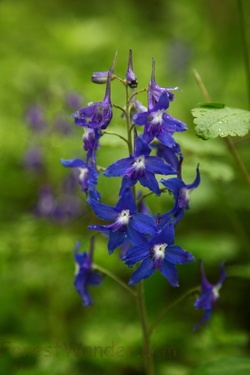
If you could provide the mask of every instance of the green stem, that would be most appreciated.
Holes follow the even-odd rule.
[[[229,136],[225,138],[224,138],[228,148],[234,158],[234,159],[238,166],[240,171],[246,182],[249,187],[250,185],[250,175],[249,175],[245,165],[242,160],[230,136]]]
[[[242,0],[238,0],[237,4],[238,4],[239,21],[240,27],[241,36],[243,49],[244,60],[246,76],[247,81],[248,99],[248,105],[250,111],[250,68],[249,61],[248,48],[246,36],[245,27],[244,13],[243,11]]]
[[[93,264],[93,269],[99,271],[104,274],[106,275],[115,281],[124,288],[131,294],[135,297],[137,296],[137,293],[118,277],[114,274],[105,268],[100,266],[96,264]]]
[[[143,337],[144,346],[143,349],[143,353],[145,366],[145,370],[147,375],[155,375],[153,357],[151,353],[150,336],[149,329],[148,331],[147,315],[145,303],[144,292],[144,287],[143,280],[136,285],[137,293],[136,300],[140,318]]]
[[[104,134],[113,135],[118,137],[128,144],[128,140],[124,137],[117,133],[104,130],[102,130],[103,135]]]
[[[178,304],[190,295],[200,292],[200,286],[199,288],[198,286],[193,288],[188,291],[183,295],[176,300],[165,308],[155,321],[150,328],[148,332],[149,335],[153,335],[152,334],[157,326],[165,317],[168,312]]]
[[[250,186],[250,177],[247,170],[245,165],[242,160],[231,138],[231,137],[228,136],[223,138],[226,143],[228,148],[232,155],[240,171],[248,186]],[[199,74],[195,69],[193,69],[193,73],[196,80],[202,92],[204,97],[207,102],[211,102],[211,98]]]
[[[130,101],[129,97],[128,86],[126,86],[126,109],[125,113],[126,117],[127,133],[128,147],[128,151],[130,155],[133,153],[133,144],[131,132],[130,114]]]
[[[149,90],[146,88],[139,90],[133,93],[130,98],[129,100],[131,101],[133,97],[137,95],[138,94],[143,93],[141,92],[146,92]]]
[[[149,193],[144,194],[137,200],[137,204],[140,204],[142,201],[143,200],[148,197],[156,193],[152,192],[149,192]],[[161,193],[168,192],[166,191],[170,192],[167,188],[162,188],[160,189]]]

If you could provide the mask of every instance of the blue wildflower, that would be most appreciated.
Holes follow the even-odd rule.
[[[152,69],[151,78],[148,89],[149,101],[149,106],[153,106],[157,103],[159,102],[160,97],[164,91],[165,92],[166,92],[170,101],[173,101],[174,97],[174,96],[171,92],[171,91],[180,90],[178,87],[170,88],[161,87],[156,83],[155,74],[155,61],[156,60],[152,59]]]
[[[135,143],[135,153],[126,158],[117,161],[112,164],[105,170],[104,175],[108,177],[113,177],[122,176],[124,177],[122,182],[121,193],[126,189],[136,184],[138,180],[141,184],[141,185],[148,188],[156,194],[159,195],[160,191],[157,180],[156,179],[155,174],[168,175],[173,174],[177,174],[174,168],[164,162],[163,160],[156,156],[150,156],[151,149],[145,141],[141,137],[137,137]]]
[[[200,182],[199,164],[196,169],[196,176],[194,181],[190,184],[186,184],[179,178],[171,178],[167,180],[163,179],[160,182],[169,190],[173,192],[175,198],[175,202],[174,206],[171,211],[168,212],[168,215],[173,215],[176,219],[176,221],[178,221],[183,217],[185,210],[189,209],[189,202],[191,197],[190,195],[193,190],[199,186]]]
[[[135,245],[127,251],[123,259],[128,266],[132,266],[138,262],[142,261],[141,263],[130,279],[129,284],[133,285],[137,283],[142,279],[150,277],[154,272],[157,269],[167,278],[170,284],[174,287],[178,287],[178,277],[175,265],[194,261],[194,258],[192,254],[184,250],[179,246],[174,245],[174,228],[173,224],[170,220],[159,233],[152,237],[152,239],[147,242]]]
[[[94,241],[92,238],[89,254],[87,252],[77,253],[82,243],[78,242],[77,243],[74,250],[74,258],[78,267],[77,273],[76,273],[74,281],[74,285],[76,290],[82,298],[82,304],[85,306],[92,304],[92,299],[89,294],[88,287],[92,285],[95,286],[100,285],[103,278],[102,275],[97,272],[93,270],[93,262]]]
[[[130,48],[129,52],[128,69],[127,68],[126,79],[127,85],[131,88],[136,88],[138,84],[138,81],[136,76],[133,70],[132,50]]]
[[[79,183],[81,186],[82,191],[86,193],[86,195],[94,199],[100,200],[100,195],[96,188],[98,176],[98,172],[97,171],[94,163],[87,163],[82,160],[82,159],[77,158],[75,159],[69,160],[61,159],[61,162],[63,166],[73,168],[77,168],[79,171]]]
[[[181,132],[186,130],[187,128],[186,124],[172,117],[164,111],[169,107],[169,98],[168,94],[165,90],[161,95],[157,104],[155,104],[152,108],[145,112],[139,113],[134,116],[133,120],[135,124],[140,126],[144,126],[143,138],[149,143],[155,138],[156,138],[162,143],[170,148],[174,147],[176,143],[172,135],[175,132]]]
[[[92,225],[88,227],[91,230],[95,230],[106,233],[109,237],[108,246],[109,253],[112,253],[116,248],[124,243],[127,238],[133,243],[143,242],[144,238],[143,234],[155,235],[157,229],[152,218],[146,215],[137,212],[137,208],[130,189],[126,189],[120,197],[119,201],[114,207],[98,202],[92,199],[88,199],[87,201],[90,205],[98,217],[104,220],[112,221],[112,223],[107,225]]]
[[[111,77],[111,73],[109,73],[107,78],[106,89],[105,95],[103,101],[99,102],[90,103],[87,107],[79,109],[78,111],[73,114],[74,120],[75,120],[75,124],[81,126],[85,127],[89,127],[92,129],[106,129],[110,122],[112,118],[113,113],[112,112],[112,105],[110,96],[111,94],[111,89],[110,85]]]
[[[226,277],[226,273],[224,263],[221,263],[220,268],[220,276],[218,282],[214,285],[207,280],[204,268],[202,261],[200,261],[199,264],[201,275],[201,289],[202,293],[201,296],[196,299],[194,306],[196,309],[200,309],[205,310],[205,313],[201,320],[193,329],[195,331],[204,323],[210,318],[213,309],[219,297],[219,291]]]

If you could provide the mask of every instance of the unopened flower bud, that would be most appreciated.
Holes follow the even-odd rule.
[[[130,88],[136,88],[138,84],[137,78],[133,70],[132,52],[131,48],[129,51],[128,70],[127,68],[126,79],[127,83]]]

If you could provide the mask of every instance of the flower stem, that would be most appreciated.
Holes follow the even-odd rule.
[[[248,186],[250,186],[250,177],[247,170],[245,165],[240,156],[231,138],[231,137],[228,136],[222,139],[226,140],[225,141],[229,150],[231,153],[237,165]],[[196,80],[202,92],[204,97],[207,102],[211,102],[211,98],[197,70],[193,69],[193,73]]]
[[[153,357],[151,352],[150,337],[150,333],[148,329],[147,318],[147,317],[144,294],[144,287],[143,280],[136,285],[137,293],[136,299],[137,303],[138,310],[140,318],[143,337],[144,345],[143,349],[143,353],[145,364],[145,374],[148,375],[155,375]]]
[[[169,311],[182,301],[187,297],[194,294],[198,293],[200,291],[200,287],[196,286],[188,291],[183,295],[176,300],[165,308],[155,321],[150,328],[148,332],[149,335],[153,335],[152,334],[157,326],[164,318]]]
[[[117,133],[104,130],[102,130],[103,135],[104,134],[113,135],[118,137],[128,144],[128,142],[126,138],[121,135]]]
[[[130,101],[129,97],[128,86],[126,86],[126,112],[125,110],[126,119],[127,131],[128,151],[130,155],[133,153],[133,144],[131,130],[130,113]]]
[[[115,281],[124,288],[131,294],[135,297],[137,296],[137,295],[136,291],[131,288],[124,282],[118,277],[114,274],[105,268],[100,266],[96,264],[93,264],[93,269],[97,270],[106,275]]]

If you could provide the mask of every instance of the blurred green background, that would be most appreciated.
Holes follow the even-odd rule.
[[[167,87],[182,87],[170,107],[170,114],[187,123],[189,131],[176,137],[181,145],[185,158],[183,169],[185,182],[193,182],[196,165],[200,163],[202,184],[192,195],[191,208],[176,230],[176,243],[204,260],[208,278],[215,283],[219,276],[218,264],[225,260],[229,276],[225,283],[209,326],[193,334],[192,328],[202,316],[202,311],[193,310],[194,297],[188,298],[172,309],[151,338],[158,375],[184,375],[213,373],[208,363],[221,374],[246,374],[244,364],[249,353],[250,310],[249,301],[249,213],[250,209],[249,190],[225,144],[223,139],[204,141],[196,138],[190,110],[204,99],[193,76],[192,69],[198,70],[213,100],[234,107],[248,109],[247,88],[237,0],[155,0],[98,0],[87,1],[47,0],[1,0],[0,5],[0,150],[1,154],[0,173],[1,209],[0,246],[0,372],[22,375],[110,374],[125,375],[143,374],[143,361],[140,355],[141,335],[135,304],[132,297],[107,277],[101,287],[90,289],[95,302],[92,307],[83,308],[79,297],[73,288],[74,266],[72,250],[77,239],[82,240],[83,250],[87,250],[90,234],[85,227],[97,220],[84,202],[84,197],[78,189],[76,194],[82,205],[81,214],[69,220],[59,221],[35,217],[32,212],[38,198],[39,186],[48,184],[56,194],[61,195],[61,182],[68,172],[59,163],[60,158],[70,159],[82,155],[82,131],[74,126],[70,110],[65,104],[65,94],[72,92],[80,94],[82,107],[89,102],[103,100],[104,86],[91,85],[90,78],[92,71],[105,71],[110,67],[114,54],[118,51],[116,74],[124,78],[127,67],[128,49],[133,48],[134,68],[139,80],[139,88],[146,87],[150,78],[152,56],[156,61],[156,78],[159,85]],[[150,322],[166,306],[200,282],[200,277],[196,263],[179,267],[180,288],[174,290],[159,273],[144,282]],[[119,259],[118,251],[108,257],[105,239],[98,235],[94,261],[111,270],[127,282],[131,272]],[[126,155],[126,149],[119,139],[106,136],[98,156],[100,164],[106,166],[119,157]],[[28,127],[25,113],[32,104],[40,104],[49,128],[42,136],[35,135]],[[42,148],[46,167],[41,174],[35,175],[23,166],[25,151],[37,143]],[[116,204],[118,181],[100,178],[100,188],[104,202],[111,205]],[[237,150],[245,164],[249,166],[249,138],[234,139]],[[147,201],[152,210],[164,211],[173,204],[170,197],[152,198]],[[72,133],[55,132],[55,118],[61,114],[72,125]],[[246,40],[250,42],[250,1],[242,0],[245,19]],[[112,84],[112,96],[115,103],[123,106],[124,93],[118,82]],[[116,110],[111,128],[116,131],[124,124]],[[88,352],[74,350],[82,345]],[[139,99],[146,104],[146,97],[144,93]]]

